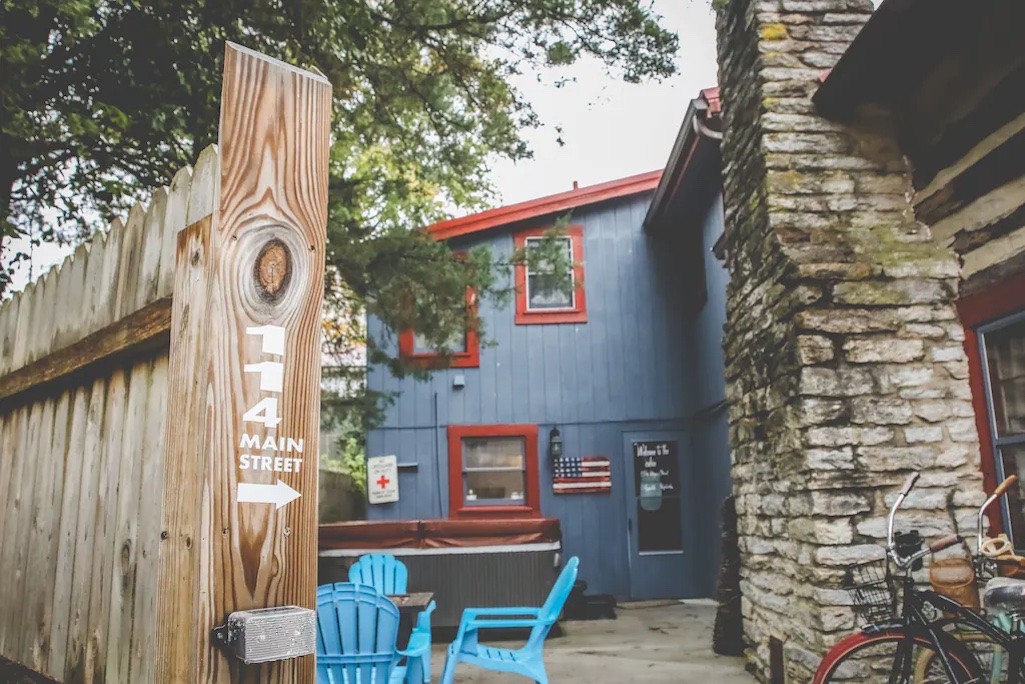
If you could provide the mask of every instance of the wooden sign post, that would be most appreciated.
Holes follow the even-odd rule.
[[[258,665],[245,665],[213,647],[210,632],[234,611],[289,605],[315,608],[321,319],[326,233],[331,86],[324,78],[229,43],[226,48],[219,135],[219,193],[214,214],[179,233],[172,315],[160,578],[156,682],[219,682],[313,683],[313,655]]]

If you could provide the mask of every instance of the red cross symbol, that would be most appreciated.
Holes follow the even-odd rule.
[[[383,475],[376,482],[383,490],[390,482],[390,480]]]

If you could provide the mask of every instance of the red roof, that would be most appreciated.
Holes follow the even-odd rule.
[[[446,220],[429,226],[427,230],[434,238],[444,240],[518,222],[607,200],[653,190],[658,186],[662,170],[649,172],[590,186],[485,211],[463,217]]]

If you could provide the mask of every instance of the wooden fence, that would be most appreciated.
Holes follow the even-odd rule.
[[[230,45],[227,51],[221,133],[222,160],[215,145],[203,151],[194,169],[183,169],[145,204],[140,204],[0,308],[0,655],[64,682],[312,681],[311,657],[271,666],[243,668],[212,648],[208,632],[232,610],[287,604],[313,606],[315,556],[299,557],[316,544],[317,396],[304,385],[319,385],[319,325],[294,331],[294,309],[319,313],[326,203],[327,108],[305,122],[295,110],[310,82],[322,106],[326,81]],[[216,379],[197,376],[191,369],[218,370],[212,345],[195,345],[196,328],[212,331],[279,322],[295,340],[288,349],[295,372],[285,374],[283,406],[300,414],[305,424],[289,426],[306,437],[307,467],[302,475],[245,472],[235,469],[241,426],[233,401],[207,406]],[[299,233],[303,251],[292,287],[293,301],[253,316],[242,310],[230,323],[218,321],[209,300],[238,296],[239,283],[225,277],[197,284],[196,268],[227,271],[216,245],[247,242],[247,236],[266,234],[268,223],[282,233]],[[267,505],[252,514],[234,499],[239,482],[271,482],[279,476],[306,496],[281,510]],[[241,401],[260,391],[260,380],[242,372],[237,359],[220,370],[239,370],[225,392]],[[257,150],[230,120],[241,118],[258,134],[274,129],[276,150]],[[300,198],[321,213],[313,218],[280,215],[298,188]],[[280,162],[245,186],[237,181],[255,163]],[[220,429],[230,441],[225,450],[208,439],[183,440],[180,436],[208,436]],[[279,201],[272,207],[248,206],[239,198],[269,196]],[[245,222],[226,225],[240,206],[247,208]],[[295,179],[297,161],[314,177]],[[312,141],[324,144],[324,151],[303,151]],[[207,311],[202,320],[189,320],[193,311]],[[241,357],[248,345],[231,340]],[[320,237],[304,235],[312,222]],[[231,183],[223,198],[218,187]],[[185,443],[189,453],[173,453]]]

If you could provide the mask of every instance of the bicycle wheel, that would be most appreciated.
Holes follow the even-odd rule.
[[[847,637],[826,654],[813,679],[813,684],[853,683],[868,684],[975,684],[983,681],[980,667],[966,647],[952,638],[944,638],[943,649],[953,670],[953,680],[948,674],[935,648],[926,636],[914,636],[909,654],[906,634],[898,630],[889,630],[870,634],[862,632]],[[916,679],[915,666],[929,655],[933,655],[922,674],[923,679]]]
[[[951,618],[932,623],[932,627],[939,627],[966,646],[979,665],[983,676],[981,681],[985,684],[997,684],[1007,681],[1009,677],[1010,655],[1001,644],[971,625],[957,618]],[[935,662],[938,657],[935,651],[923,651],[918,657],[915,667],[915,684],[923,684],[928,681],[926,674],[936,667]],[[1011,628],[1010,620],[1004,616],[995,616],[998,626],[1009,632]]]

